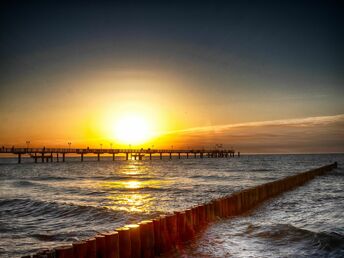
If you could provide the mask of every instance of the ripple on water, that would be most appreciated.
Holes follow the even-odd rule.
[[[16,257],[43,247],[51,247],[91,236],[97,232],[105,231],[130,222],[136,222],[169,211],[188,208],[195,204],[204,202],[243,188],[249,187],[332,162],[336,160],[343,165],[344,155],[261,155],[227,159],[195,159],[139,161],[127,161],[77,162],[77,159],[64,163],[24,164],[19,166],[14,164],[4,164],[7,160],[0,160],[0,256]],[[338,170],[329,175],[304,186],[269,202],[258,209],[244,216],[218,222],[199,234],[196,240],[182,252],[192,257],[257,257],[310,256],[317,255],[338,257],[343,256],[343,245],[344,223],[342,217],[344,204],[343,191],[343,171]]]

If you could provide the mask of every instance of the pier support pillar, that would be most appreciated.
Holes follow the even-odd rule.
[[[98,153],[97,156],[97,161],[100,161],[100,153]]]
[[[81,153],[81,162],[83,162],[83,155],[85,154]]]
[[[128,153],[126,153],[126,160],[128,160]]]
[[[194,153],[194,158],[197,158],[197,153]]]
[[[187,153],[187,160],[189,157],[189,153]]]
[[[152,153],[150,153],[150,160],[152,160]]]
[[[65,162],[65,153],[63,153],[62,156],[62,162]]]
[[[114,162],[115,160],[115,154],[113,152],[112,159]]]
[[[18,154],[18,163],[21,163],[21,154]]]
[[[182,158],[181,157],[181,154],[179,152],[178,154],[178,159]]]
[[[42,163],[44,163],[44,153],[42,153]]]
[[[172,153],[170,153],[169,157],[170,155],[170,159],[172,159]]]
[[[160,153],[160,160],[162,160],[162,153]]]
[[[51,153],[50,160],[50,162],[53,162],[53,153]]]
[[[59,162],[59,154],[57,152],[56,157],[56,162]]]
[[[203,158],[203,153],[200,153],[200,158],[204,159]]]
[[[238,152],[238,157],[240,157],[240,152]]]

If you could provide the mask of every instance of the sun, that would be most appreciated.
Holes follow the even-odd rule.
[[[113,133],[117,141],[123,144],[130,144],[135,145],[144,143],[151,138],[151,132],[150,123],[144,117],[137,114],[127,114],[120,117],[114,124]]]

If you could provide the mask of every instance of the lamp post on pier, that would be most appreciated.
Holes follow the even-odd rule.
[[[30,142],[28,139],[26,142],[27,148],[27,153],[29,148]]]

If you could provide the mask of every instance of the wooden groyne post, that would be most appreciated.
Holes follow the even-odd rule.
[[[28,258],[32,257],[39,258],[114,258],[152,258],[168,252],[183,245],[187,241],[193,238],[195,234],[206,227],[206,225],[219,219],[242,214],[260,204],[266,200],[284,192],[304,184],[315,177],[326,173],[337,167],[337,161],[335,163],[284,178],[246,189],[234,193],[191,208],[184,211],[180,211],[160,216],[152,220],[145,220],[136,224],[132,224],[119,228],[114,231],[98,234],[93,238],[82,241],[76,242],[71,245],[58,247],[51,250],[44,250],[32,256],[22,256]]]

